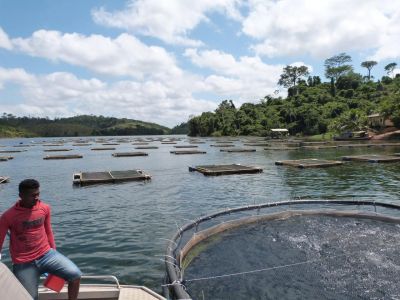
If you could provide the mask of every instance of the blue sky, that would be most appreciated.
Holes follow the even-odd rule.
[[[400,1],[384,0],[327,0],[323,1],[301,0],[170,0],[166,1],[152,0],[102,0],[68,0],[46,1],[0,0],[0,111],[20,115],[59,117],[88,114],[123,117],[155,122],[171,127],[187,120],[189,116],[212,110],[224,99],[233,99],[238,106],[245,102],[255,102],[278,89],[276,84],[284,66],[291,64],[303,64],[309,67],[312,75],[318,75],[325,81],[323,63],[325,59],[341,52],[351,54],[355,71],[366,74],[366,70],[359,66],[362,61],[375,59],[379,63],[371,72],[376,79],[384,75],[384,66],[391,62],[400,63]],[[280,88],[280,94],[285,96],[286,91]]]

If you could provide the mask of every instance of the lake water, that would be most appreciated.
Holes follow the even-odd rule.
[[[0,174],[12,177],[10,183],[0,185],[0,212],[10,207],[18,198],[17,183],[26,178],[37,178],[41,183],[41,199],[52,206],[52,222],[58,249],[76,262],[86,275],[114,274],[125,284],[143,284],[157,291],[161,290],[160,286],[164,275],[164,264],[162,260],[167,239],[171,237],[179,226],[202,215],[229,207],[299,198],[304,199],[347,199],[376,200],[395,203],[400,203],[399,181],[400,177],[400,163],[377,164],[365,163],[349,163],[342,166],[322,169],[300,169],[274,165],[275,160],[306,158],[316,158],[337,159],[344,155],[375,153],[391,154],[400,151],[399,147],[376,148],[272,151],[257,147],[257,153],[230,153],[220,152],[220,148],[211,147],[215,142],[205,138],[206,144],[200,144],[198,148],[208,152],[204,155],[173,155],[169,153],[175,145],[165,145],[157,141],[150,143],[160,149],[142,150],[150,154],[146,157],[113,158],[110,154],[114,152],[135,151],[134,146],[129,143],[120,143],[115,151],[91,151],[90,147],[98,147],[99,143],[84,147],[73,147],[70,139],[62,148],[74,148],[64,154],[82,154],[84,159],[60,160],[42,160],[46,154],[61,154],[42,151],[51,148],[41,145],[26,148],[26,152],[11,154],[15,159],[0,163]],[[125,169],[141,169],[153,176],[149,182],[130,182],[119,184],[108,184],[84,187],[72,187],[72,173],[79,171],[127,170]],[[210,177],[188,171],[188,166],[207,164],[228,164],[232,163],[259,166],[265,169],[263,173],[256,174]],[[40,138],[36,139],[0,139],[1,150],[16,149],[11,146],[46,140],[50,142],[57,139]],[[3,249],[3,260],[10,263],[7,251]],[[176,136],[182,139],[178,144],[188,144],[186,137]],[[233,142],[241,148],[243,140]]]

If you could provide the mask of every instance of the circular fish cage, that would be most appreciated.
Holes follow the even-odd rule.
[[[293,200],[240,207],[221,211],[201,217],[181,227],[168,243],[165,256],[166,276],[163,293],[174,299],[317,299],[396,299],[400,297],[400,287],[396,284],[400,278],[400,205],[371,201],[343,200]]]

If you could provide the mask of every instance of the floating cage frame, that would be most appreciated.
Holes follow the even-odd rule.
[[[345,156],[342,157],[342,160],[347,161],[357,161],[364,162],[377,163],[381,163],[396,162],[400,161],[400,157],[395,155],[382,155],[369,154],[365,155]]]
[[[81,172],[73,174],[73,185],[84,185],[104,183],[116,183],[130,181],[142,181],[151,179],[150,175],[141,170],[125,170],[121,171],[114,171],[92,172]]]
[[[276,160],[275,165],[283,166],[281,165],[290,166],[301,168],[308,168],[325,167],[329,167],[342,165],[344,163],[341,161],[325,160],[321,159],[317,159],[309,158],[310,159],[289,160],[277,161]]]
[[[53,160],[70,159],[78,159],[83,158],[83,156],[78,154],[73,154],[69,155],[48,155],[42,158],[45,160]]]
[[[148,153],[144,152],[116,152],[118,153],[113,153],[112,156],[115,157],[131,157],[144,156],[148,156]]]
[[[180,155],[199,154],[204,154],[208,153],[206,151],[196,150],[177,150],[175,151],[170,151],[171,154]]]
[[[196,171],[201,173],[206,176],[232,175],[237,174],[244,174],[259,173],[263,172],[263,169],[258,167],[239,165],[241,164],[232,164],[228,165],[205,165],[199,166],[189,167],[189,171],[192,172]]]
[[[329,216],[367,219],[400,224],[400,217],[377,213],[377,208],[392,209],[400,212],[400,205],[385,202],[362,200],[292,200],[290,201],[273,202],[261,204],[244,206],[236,208],[228,209],[201,217],[180,227],[171,239],[168,239],[164,260],[165,264],[166,272],[164,293],[168,299],[192,299],[185,286],[183,265],[182,264],[186,254],[198,243],[216,234],[242,226],[268,220],[287,218],[294,216]],[[255,211],[255,214],[242,218],[220,223],[199,232],[199,226],[205,222],[212,220],[218,217],[229,216],[235,213],[247,212]],[[318,206],[318,209],[294,209],[266,214],[260,215],[261,209],[272,209],[283,207],[299,207],[305,205],[311,205]],[[339,210],[338,207],[356,206],[358,210]],[[185,244],[181,245],[184,241],[184,234],[192,234]],[[361,211],[360,207],[364,208],[368,207],[371,211]],[[334,206],[336,209],[326,209],[330,206]]]

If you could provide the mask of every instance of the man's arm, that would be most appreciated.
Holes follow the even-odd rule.
[[[55,240],[54,242],[54,237],[51,225],[51,213],[50,206],[48,206],[48,212],[45,218],[45,229],[49,243],[51,248],[56,249]]]
[[[9,225],[6,219],[6,217],[3,212],[0,218],[0,260],[1,258],[1,252],[2,248],[5,238],[6,235],[9,229]]]

